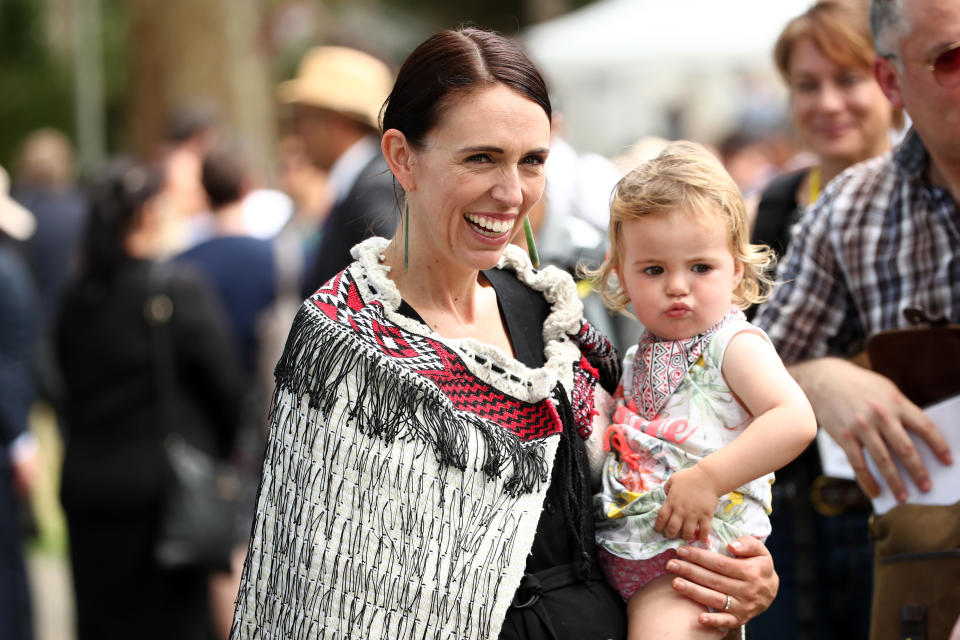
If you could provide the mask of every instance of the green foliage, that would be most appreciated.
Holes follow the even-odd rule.
[[[20,141],[29,131],[42,126],[53,126],[70,133],[72,129],[72,89],[69,71],[62,62],[52,59],[46,48],[41,27],[41,14],[42,4],[31,0],[1,0],[0,5],[0,106],[0,163],[9,167]]]

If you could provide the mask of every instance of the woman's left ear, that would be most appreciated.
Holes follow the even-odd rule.
[[[381,151],[391,171],[405,192],[413,191],[416,187],[413,175],[413,153],[411,147],[403,133],[395,129],[387,129],[381,139]]]

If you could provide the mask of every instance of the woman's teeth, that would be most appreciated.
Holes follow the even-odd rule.
[[[496,237],[504,234],[512,229],[515,223],[515,217],[508,220],[498,220],[473,214],[465,214],[466,219],[475,225],[480,233],[489,237]]]

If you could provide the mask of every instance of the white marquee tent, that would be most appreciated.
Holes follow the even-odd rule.
[[[636,139],[646,135],[667,135],[666,114],[670,109],[684,111],[687,135],[711,143],[745,110],[783,111],[783,93],[772,63],[771,51],[779,33],[789,19],[807,9],[814,0],[600,0],[579,10],[529,28],[522,36],[527,49],[546,75],[566,122],[565,136],[579,148],[614,155]]]

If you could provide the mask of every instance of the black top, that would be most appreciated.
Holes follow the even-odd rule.
[[[0,484],[6,480],[8,457],[5,453],[7,447],[27,429],[29,410],[33,395],[31,373],[35,312],[35,298],[29,273],[13,246],[0,237],[0,476]]]
[[[774,179],[763,192],[759,203],[751,243],[769,245],[781,261],[788,249],[791,238],[791,230],[803,214],[804,208],[798,201],[796,195],[800,185],[810,170],[804,169],[791,173],[785,174]],[[806,448],[802,454],[777,471],[777,481],[773,487],[775,495],[785,490],[789,483],[800,482],[807,486],[820,471],[819,455],[814,442]],[[752,319],[759,307],[755,305],[746,311],[748,318]],[[809,491],[801,490],[800,499],[806,501]]]
[[[604,580],[598,568],[595,554],[592,500],[588,479],[589,475],[582,438],[576,435],[572,438],[562,438],[559,447],[575,442],[578,448],[574,453],[575,470],[583,479],[580,506],[585,522],[584,531],[588,565],[582,572],[582,557],[575,531],[563,506],[565,481],[559,464],[555,463],[540,519],[526,567],[527,574],[508,611],[500,635],[500,640],[617,640],[627,637],[624,601]],[[497,294],[499,308],[517,359],[529,368],[541,368],[545,363],[542,328],[550,307],[542,295],[528,288],[511,272],[503,270],[483,271]],[[418,313],[404,301],[397,310],[404,315],[422,322]],[[570,413],[561,411],[565,430],[576,434]]]
[[[319,243],[312,258],[312,264],[306,265],[303,286],[303,297],[309,297],[328,280],[352,263],[351,248],[363,240],[372,236],[391,238],[399,218],[399,204],[403,194],[394,183],[393,177],[381,153],[378,151],[362,170],[346,195],[335,203],[321,227]]]
[[[224,313],[209,286],[195,270],[183,264],[171,264],[164,292],[173,302],[170,330],[176,381],[172,425],[164,424],[153,334],[144,314],[145,302],[154,292],[150,279],[151,267],[147,261],[129,260],[123,264],[110,288],[96,293],[75,285],[66,292],[58,324],[57,349],[66,388],[65,406],[66,440],[62,487],[63,505],[74,514],[158,509],[163,492],[166,463],[162,442],[170,430],[177,430],[187,441],[208,452],[223,455],[229,450],[237,425],[242,389],[235,353]]]
[[[798,220],[803,209],[795,197],[799,186],[808,173],[808,168],[800,171],[777,177],[763,192],[759,203],[751,242],[769,245],[780,258],[784,255],[788,246],[792,227]]]

